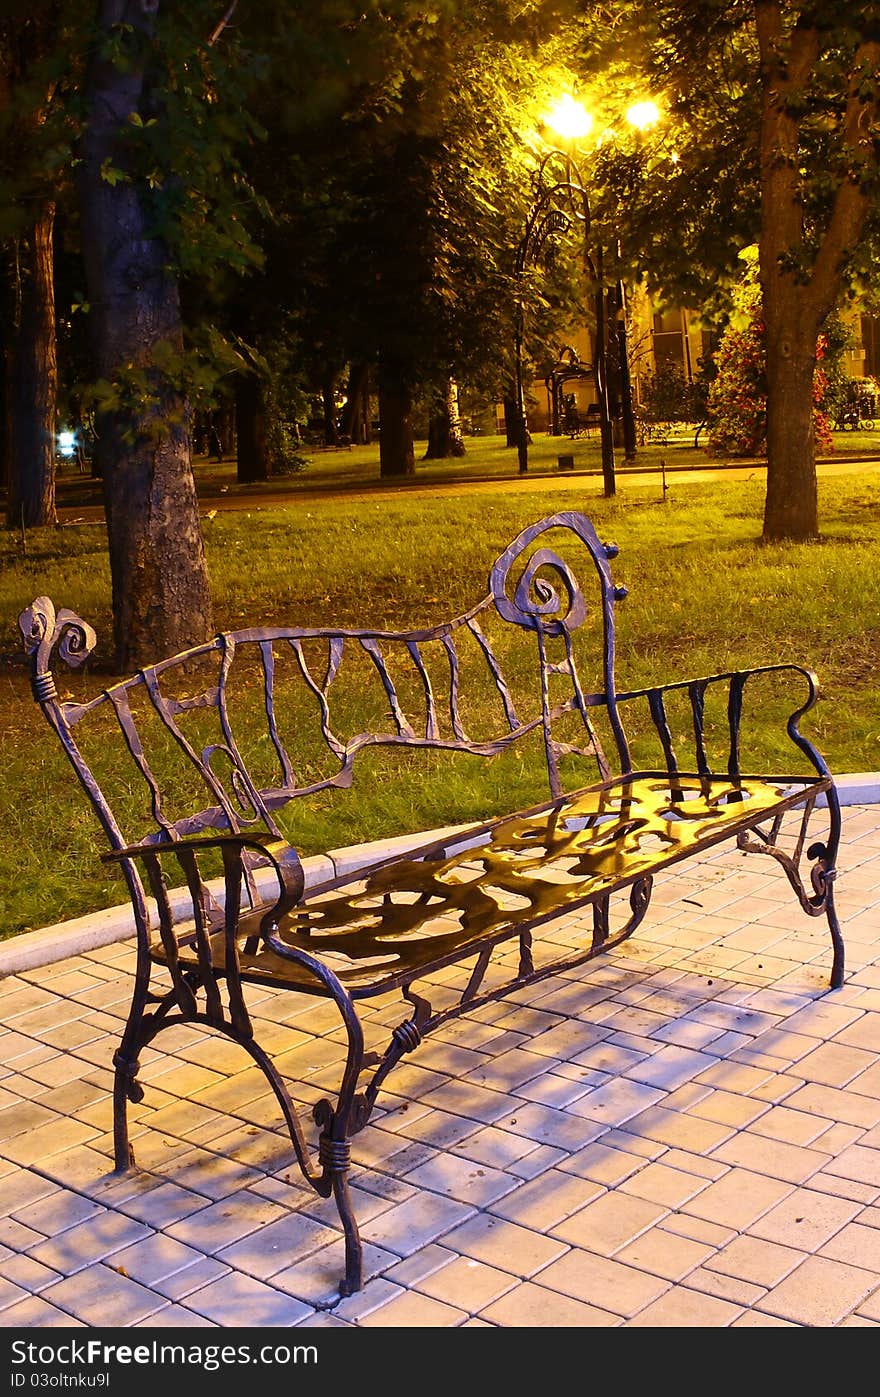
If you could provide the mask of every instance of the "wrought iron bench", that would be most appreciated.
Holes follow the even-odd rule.
[[[209,644],[164,660],[81,701],[59,698],[49,666],[55,648],[69,664],[82,664],[95,645],[93,629],[41,597],[19,619],[32,662],[34,695],[93,805],[131,896],[138,933],[134,996],[115,1062],[115,1167],[131,1168],[126,1102],[142,1100],[137,1057],[164,1029],[179,1024],[206,1025],[236,1040],[264,1071],[285,1121],[302,1175],[320,1196],[335,1196],[345,1238],[344,1295],[362,1286],[362,1250],[349,1192],[352,1138],[365,1126],[390,1069],[439,1024],[546,976],[566,974],[629,936],[647,913],[654,874],[727,839],[779,861],[805,913],[827,918],[833,949],[832,988],[843,983],[844,953],[832,896],[840,824],[839,800],[825,762],[797,725],[818,696],[814,675],[799,666],[776,665],[616,692],[613,606],[626,592],[613,584],[609,563],[617,547],[601,543],[586,516],[566,511],[526,528],[494,563],[487,596],[453,622],[410,632],[276,626],[220,634]],[[285,818],[351,784],[356,757],[380,783],[389,764],[416,789],[431,771],[409,772],[408,762],[466,761],[469,771],[490,769],[480,758],[518,762],[531,740],[550,796],[417,848],[308,887]],[[327,997],[338,1009],[347,1048],[337,1096],[319,1100],[309,1127],[255,1032],[245,987]],[[800,774],[753,774],[742,755],[746,700],[764,683]],[[590,908],[581,944],[552,933],[560,915]],[[122,832],[123,816],[140,785],[145,819],[135,843]],[[598,673],[587,687],[580,650],[594,636]],[[597,605],[589,610],[577,578],[584,569],[598,581]],[[364,1013],[379,995],[399,1005],[399,1022],[387,1013]],[[828,827],[824,840],[806,842],[813,815]],[[167,889],[177,882],[187,889],[185,912]],[[774,698],[782,680],[799,694]],[[117,738],[129,769],[110,748]]]

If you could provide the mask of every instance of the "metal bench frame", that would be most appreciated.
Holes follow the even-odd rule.
[[[798,724],[819,695],[815,675],[797,665],[772,665],[616,693],[614,606],[627,592],[614,584],[608,564],[618,549],[602,544],[585,515],[562,511],[524,529],[490,570],[488,595],[460,618],[428,630],[393,632],[275,626],[224,633],[208,644],[159,662],[82,703],[60,699],[50,668],[55,650],[70,665],[82,664],[96,645],[95,632],[81,618],[40,596],[19,619],[32,664],[32,690],[94,808],[129,890],[138,934],[133,1002],[114,1062],[114,1144],[117,1170],[133,1167],[126,1103],[144,1098],[138,1079],[138,1055],[167,1026],[193,1023],[219,1031],[242,1046],[262,1070],[277,1099],[303,1178],[321,1197],[335,1197],[345,1237],[346,1265],[339,1291],[348,1295],[362,1287],[362,1249],[349,1191],[352,1139],[369,1119],[383,1082],[397,1062],[439,1024],[546,976],[569,971],[629,937],[649,909],[653,873],[732,837],[743,852],[763,852],[781,865],[805,913],[827,918],[833,949],[831,988],[844,983],[844,951],[833,896],[841,810],[831,773]],[[492,757],[530,733],[542,736],[550,801],[476,826],[458,841],[436,840],[305,892],[303,864],[274,817],[291,800],[351,783],[356,755],[375,746],[443,749]],[[346,1035],[346,1058],[336,1099],[322,1098],[312,1111],[319,1133],[315,1160],[294,1101],[269,1055],[256,1040],[244,992],[248,982],[325,996],[337,1005]],[[785,727],[808,773],[759,777],[741,771],[740,738],[745,687],[757,676],[790,674],[806,691]],[[147,785],[155,827],[133,843],[127,840],[74,734],[79,722],[109,705],[135,770]],[[293,652],[304,683],[318,706],[322,739],[339,764],[333,775],[300,784],[285,747],[276,700],[276,650]],[[269,788],[258,786],[238,748],[226,692],[236,654],[246,648],[260,656],[267,737],[277,758],[278,780]],[[131,702],[137,690],[208,792],[207,808],[174,819],[148,760]],[[334,730],[331,702],[345,652],[352,647],[368,655],[388,703],[390,726],[343,739]],[[589,693],[583,686],[572,641],[588,609],[572,564],[543,538],[552,531],[578,548],[597,573],[603,637],[602,689]],[[522,718],[479,617],[494,612],[535,641],[538,681],[536,711]],[[491,740],[472,741],[461,718],[459,649],[464,638],[481,653],[504,719]],[[532,937],[566,910],[592,908],[592,930],[585,944],[535,964]],[[366,1051],[358,1002],[399,989],[411,1010],[393,1030],[383,1052]],[[620,710],[634,706],[646,711],[665,760],[659,770],[635,770]],[[720,775],[710,769],[704,726],[706,696],[718,686],[726,693],[727,759]],[[680,768],[666,711],[672,696],[688,704],[693,728],[693,770]],[[472,961],[456,1001],[436,1009],[422,983],[437,971]],[[417,675],[423,705],[417,720],[403,711],[390,657]],[[163,681],[211,662],[215,678],[185,699],[168,697]],[[216,716],[220,740],[198,752],[182,730],[193,709]],[[573,793],[565,791],[560,768],[566,759],[590,761],[598,779]],[[199,866],[202,855],[221,851],[225,895],[212,896]],[[189,894],[187,915],[175,915],[167,886],[169,865],[179,869]],[[448,667],[445,703],[439,699],[424,660],[429,649]],[[793,850],[783,849],[779,830],[791,809],[803,812]],[[564,716],[581,724],[582,742],[559,741],[554,730]],[[326,669],[317,674],[303,647],[318,641],[326,646]],[[489,986],[485,976],[512,947],[516,953],[500,983]],[[447,934],[419,940],[424,918],[446,917]],[[827,837],[808,843],[807,828],[816,812],[828,819]],[[621,892],[628,903],[621,925],[611,927],[610,899]],[[609,758],[595,728],[601,712],[615,750]],[[379,942],[389,948],[388,966],[375,962]],[[571,872],[562,882],[541,875],[561,867]],[[516,893],[514,911],[505,903],[504,887]],[[152,984],[157,965],[171,982]]]

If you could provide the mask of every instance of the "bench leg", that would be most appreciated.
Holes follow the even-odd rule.
[[[128,1129],[128,1102],[138,1103],[143,1100],[144,1092],[137,1080],[139,1066],[138,1055],[145,1042],[143,1029],[150,976],[150,964],[147,957],[139,953],[133,995],[128,1017],[119,1047],[113,1056],[114,1076],[113,1104],[114,1161],[116,1172],[124,1172],[134,1167],[135,1160]]]
[[[121,1173],[133,1168],[135,1164],[134,1153],[129,1139],[127,1115],[128,1092],[132,1077],[130,1070],[121,1066],[119,1052],[114,1057],[115,1074],[113,1100],[114,1166],[116,1172]]]
[[[836,989],[844,985],[845,949],[835,905],[836,856],[839,845],[841,824],[839,801],[833,786],[827,793],[830,822],[829,836],[826,841],[817,841],[806,848],[806,858],[813,863],[809,873],[812,896],[805,884],[799,866],[802,845],[808,822],[815,806],[815,797],[805,806],[797,854],[793,858],[776,844],[782,817],[778,815],[771,830],[763,831],[758,825],[737,835],[737,848],[746,853],[760,853],[774,858],[782,867],[804,911],[813,918],[825,914],[834,950],[829,988]]]
[[[831,936],[833,951],[833,958],[830,982],[831,989],[839,988],[844,984],[845,964],[845,950],[834,899],[834,884],[837,870],[830,868],[822,871],[820,878],[822,891],[824,898],[824,908]],[[813,882],[816,887],[817,880],[814,876]]]
[[[333,1195],[342,1224],[345,1242],[345,1274],[340,1283],[340,1295],[344,1297],[355,1293],[363,1287],[363,1250],[349,1188],[350,1161],[350,1142],[345,1138],[333,1138],[332,1131],[340,1129],[339,1124],[326,1109],[328,1103],[320,1103],[316,1111],[316,1121],[324,1127],[319,1138],[318,1151],[319,1161],[331,1179]]]
[[[844,945],[836,910],[834,891],[837,872],[836,863],[841,831],[841,816],[839,799],[836,789],[833,785],[827,794],[830,827],[827,841],[814,843],[807,850],[808,859],[815,860],[809,876],[815,897],[805,900],[806,910],[810,910],[811,903],[819,910],[824,910],[827,920],[832,941],[833,953],[830,988],[839,988],[844,984],[845,956]]]
[[[349,1296],[361,1290],[363,1285],[363,1249],[350,1195],[347,1170],[334,1173],[333,1182],[334,1197],[343,1227],[345,1242],[345,1275],[340,1281],[339,1289],[342,1297]]]
[[[844,945],[834,902],[833,887],[829,884],[827,893],[826,912],[833,945],[833,960],[830,984],[832,988],[839,988],[844,984],[845,961]]]
[[[638,927],[646,915],[650,902],[653,884],[653,878],[647,874],[632,884],[629,890],[630,915],[624,925],[612,932],[610,920],[611,894],[605,894],[596,900],[592,905],[593,919],[592,947],[596,952],[601,951],[609,943],[614,945],[630,936]]]

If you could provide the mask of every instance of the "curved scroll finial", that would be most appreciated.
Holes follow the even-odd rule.
[[[589,519],[577,512],[569,511],[546,517],[523,531],[497,560],[490,575],[490,586],[498,611],[504,619],[519,625],[553,634],[575,630],[583,621],[587,612],[583,594],[571,566],[551,549],[541,548],[534,552],[522,572],[512,598],[508,597],[507,586],[514,563],[540,535],[552,528],[567,528],[574,532],[586,546],[599,573],[607,608],[626,595],[626,589],[614,587],[607,561],[618,554],[617,546],[600,542]],[[564,601],[557,587],[544,576],[539,576],[542,570],[554,573],[566,595]]]
[[[71,610],[56,611],[51,599],[41,595],[19,617],[18,624],[23,636],[25,652],[32,655],[32,683],[35,699],[40,702],[56,697],[50,667],[51,655],[56,646],[62,659],[72,668],[80,666],[94,649],[97,639],[94,629]]]

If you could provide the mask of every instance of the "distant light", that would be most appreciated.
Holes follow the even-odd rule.
[[[58,434],[58,449],[60,454],[65,457],[71,457],[75,455],[76,451],[76,439],[75,432],[69,431],[63,431]]]
[[[626,112],[626,119],[633,126],[640,130],[644,130],[658,122],[660,118],[660,110],[656,103],[650,100],[644,100],[631,105]]]
[[[546,124],[556,133],[565,139],[576,140],[588,134],[593,124],[593,118],[590,112],[570,94],[564,94],[554,105],[544,118]]]

